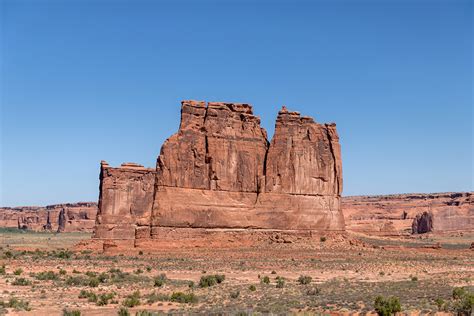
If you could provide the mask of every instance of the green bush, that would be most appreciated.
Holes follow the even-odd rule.
[[[8,302],[6,302],[0,301],[0,307],[8,308],[12,308],[16,310],[21,310],[30,311],[31,309],[29,305],[29,302],[27,301],[20,300],[14,297],[11,297]]]
[[[276,288],[283,288],[285,284],[285,282],[284,278],[280,277],[277,277],[276,280]]]
[[[463,287],[459,287],[461,288],[454,288],[452,294],[453,299],[460,299],[466,295],[467,293],[466,289]]]
[[[230,293],[230,298],[235,299],[239,297],[240,295],[240,291],[234,291]]]
[[[270,284],[270,278],[268,276],[264,276],[262,280],[260,281],[265,284]]]
[[[152,304],[159,301],[169,301],[170,299],[170,297],[166,294],[152,292],[152,293],[146,295],[145,298],[147,299],[147,303],[150,304]]]
[[[154,278],[154,287],[159,287],[163,286],[167,279],[166,274],[160,274],[160,275]]]
[[[195,294],[193,293],[173,292],[170,298],[170,299],[172,302],[184,303],[196,303],[198,300]]]
[[[27,286],[31,285],[31,281],[25,278],[15,278],[15,280],[10,284],[17,286]]]
[[[108,305],[113,298],[115,297],[115,293],[103,293],[98,296],[97,305],[100,306]]]
[[[321,242],[325,242],[327,239],[327,237],[323,236],[321,236],[320,239]]]
[[[92,292],[84,290],[81,290],[80,294],[79,294],[78,298],[87,298],[89,302],[93,302],[96,303],[98,299],[96,294]]]
[[[249,288],[250,291],[256,291],[256,286],[254,285],[250,285]]]
[[[70,276],[66,279],[65,283],[66,285],[71,286],[83,286],[88,285],[89,280],[86,278],[82,276]]]
[[[474,293],[469,291],[465,288],[457,288],[453,289],[453,300],[454,298],[453,307],[454,311],[459,315],[467,316],[472,315],[473,315],[474,311]]]
[[[216,285],[222,283],[225,279],[225,275],[219,275],[215,274],[217,275],[211,275],[201,276],[200,282],[199,283],[199,287],[204,288]]]
[[[382,296],[377,296],[374,303],[374,307],[377,313],[381,316],[388,316],[393,315],[398,312],[401,312],[401,305],[399,299],[400,298],[395,297],[385,298]]]
[[[78,310],[71,310],[63,309],[63,316],[81,316],[81,312]]]
[[[98,287],[98,286],[100,282],[98,278],[97,277],[93,277],[89,279],[88,284],[89,287]]]
[[[304,275],[302,275],[298,278],[298,282],[303,285],[306,285],[311,283],[312,279],[312,277]]]
[[[306,292],[306,294],[312,296],[320,294],[321,290],[321,289],[317,287],[313,287],[309,289]]]
[[[5,275],[6,273],[6,267],[7,266],[3,265],[1,266],[0,267],[0,275]]]
[[[118,316],[130,316],[130,313],[127,308],[121,307],[119,311],[118,312]]]
[[[59,278],[57,274],[55,272],[51,271],[45,271],[35,274],[34,277],[38,280],[56,280]]]
[[[127,296],[122,303],[124,306],[132,308],[133,307],[140,305],[140,293],[139,291],[135,291],[135,292]]]
[[[13,274],[18,276],[22,274],[23,272],[24,271],[20,268],[16,269],[13,273]]]

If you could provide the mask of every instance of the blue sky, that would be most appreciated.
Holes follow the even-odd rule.
[[[472,29],[473,6],[471,1],[214,1],[84,1],[1,0],[1,174],[0,205],[40,205],[53,203],[98,200],[99,161],[103,159],[114,165],[128,160],[153,167],[163,141],[178,129],[180,101],[184,99],[244,102],[251,103],[271,137],[278,109],[284,104],[322,122],[337,122],[343,153],[344,195],[455,191],[473,190]]]

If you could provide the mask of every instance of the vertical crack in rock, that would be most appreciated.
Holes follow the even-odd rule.
[[[332,157],[334,165],[335,186],[337,196],[338,195],[342,194],[341,193],[339,190],[339,177],[337,165],[338,161],[337,163],[336,157],[333,146],[333,140],[331,136],[331,134],[328,127],[328,124],[325,124],[327,136],[329,141],[329,147]]]

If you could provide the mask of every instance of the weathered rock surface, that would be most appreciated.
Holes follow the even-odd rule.
[[[95,225],[95,221],[98,208],[97,203],[89,202],[74,203],[51,205],[43,207],[27,206],[29,207],[12,207],[14,208],[4,207],[0,208],[0,227],[6,227],[37,231],[46,231],[73,232],[77,231],[92,232]]]
[[[463,192],[459,193],[408,194],[376,196],[365,196],[343,197],[342,206],[347,230],[369,234],[389,235],[411,234],[413,229],[419,233],[430,231],[437,232],[474,231],[474,209],[472,203],[472,192]]]
[[[337,132],[334,124],[317,124],[314,120],[283,108],[278,115],[274,138],[269,144],[266,131],[260,127],[260,119],[253,114],[252,107],[247,104],[188,101],[182,101],[180,129],[164,143],[157,161],[156,170],[124,165],[115,169],[102,162],[99,208],[95,237],[106,239],[139,239],[160,238],[163,228],[232,229],[259,229],[337,231],[344,230],[344,220],[341,212],[340,197],[342,190],[342,164]]]

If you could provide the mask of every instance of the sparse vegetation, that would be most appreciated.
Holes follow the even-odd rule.
[[[8,302],[6,302],[0,301],[0,307],[7,308],[12,308],[16,310],[21,310],[30,311],[31,309],[29,305],[29,302],[24,300],[18,299],[14,297],[11,297]]]
[[[217,274],[215,275],[209,275],[201,276],[199,284],[199,287],[204,288],[216,285],[222,283],[225,279],[225,275],[221,275]]]
[[[123,305],[130,308],[137,306],[138,306],[141,304],[140,299],[141,296],[139,291],[135,291],[135,292],[127,296],[122,303],[122,305]]]
[[[311,283],[312,279],[312,277],[306,275],[302,275],[298,278],[298,282],[303,285],[306,285]]]
[[[261,280],[262,283],[266,284],[270,284],[270,278],[268,276],[264,276]]]
[[[64,309],[63,312],[63,316],[81,316],[81,312],[78,310],[72,310]]]
[[[385,298],[382,296],[377,296],[374,303],[374,307],[379,316],[388,316],[393,315],[398,312],[401,312],[401,305],[399,299],[400,298],[395,297]]]
[[[31,281],[25,278],[15,278],[13,282],[12,281],[12,285],[19,286],[28,286],[32,284]]]
[[[196,303],[198,300],[195,294],[193,293],[173,292],[170,298],[171,301],[181,303]]]

